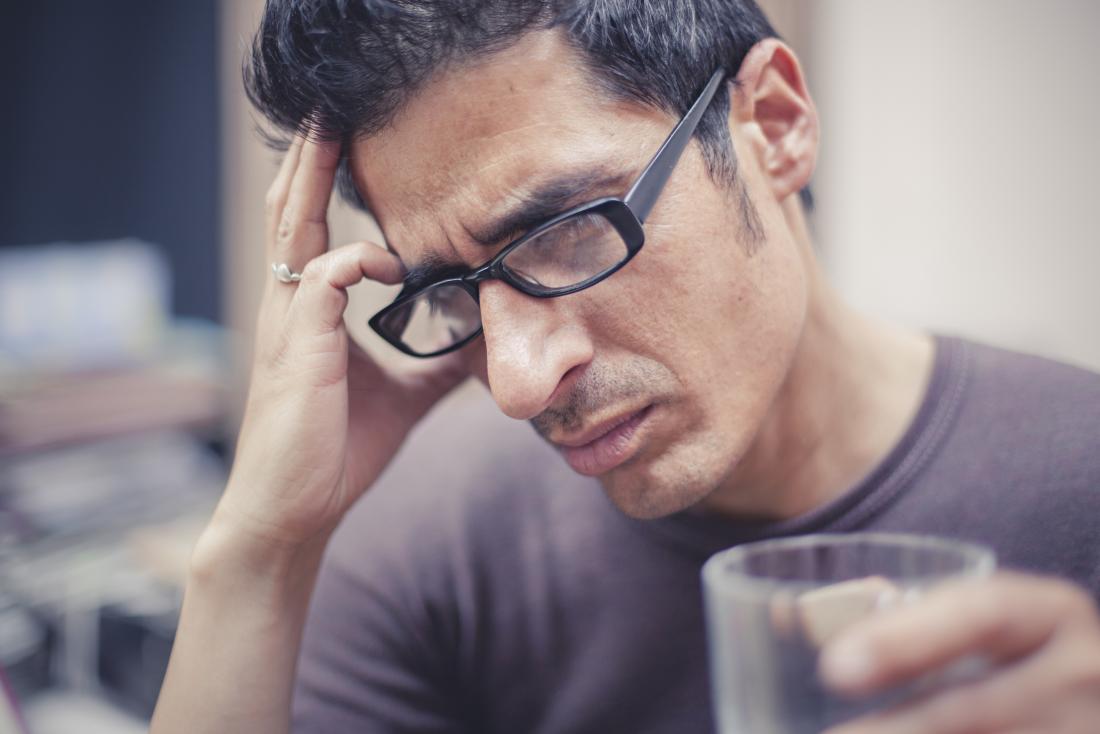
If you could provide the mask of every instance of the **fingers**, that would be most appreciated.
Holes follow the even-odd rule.
[[[274,246],[276,230],[284,208],[290,188],[290,184],[297,167],[304,140],[303,135],[296,135],[284,156],[276,176],[268,190],[265,203],[266,207],[265,249],[269,261],[274,261],[275,257]]]
[[[398,258],[380,247],[367,243],[357,243],[328,252],[327,212],[341,149],[339,141],[310,139],[305,132],[295,137],[267,194],[267,254],[271,263],[285,263],[292,271],[301,272],[303,278],[295,285],[269,280],[257,327],[257,344],[261,352],[281,355],[297,335],[329,333],[341,325],[347,301],[346,288],[366,278],[389,284],[399,282],[405,272]]]
[[[361,242],[344,246],[314,258],[306,265],[287,314],[287,320],[297,330],[313,334],[329,332],[341,325],[347,301],[346,289],[365,278],[392,285],[399,283],[406,271],[397,256],[374,243]]]
[[[328,245],[327,212],[340,155],[340,141],[306,140],[301,145],[296,169],[291,176],[285,202],[276,219],[273,241],[273,262],[288,262],[292,269],[300,271],[310,260],[326,251]]]
[[[325,252],[328,247],[327,210],[340,153],[340,142],[310,139],[307,133],[299,133],[294,139],[267,194],[266,201],[266,250],[269,270],[271,263],[285,263],[292,271],[301,272],[310,260]],[[268,269],[268,280],[257,324],[257,342],[261,349],[279,343],[281,327],[296,291],[293,286],[276,281]]]
[[[973,654],[1000,663],[980,679],[951,686],[908,703],[829,730],[828,734],[979,734],[1042,731],[1089,732],[1100,717],[1100,626],[1093,603],[1084,592],[1063,581],[1012,574],[1001,574],[986,582],[960,583],[944,587],[914,605],[872,619],[843,636],[825,651],[821,673],[835,691],[862,694],[911,679]]]
[[[999,663],[1016,659],[1043,645],[1068,616],[1091,609],[1083,594],[1061,581],[1011,574],[1001,574],[987,581],[963,582],[944,586],[914,604],[878,614],[846,631],[822,653],[821,674],[827,686],[848,695],[863,695],[901,683],[938,669],[962,656],[979,655]]]
[[[1096,653],[1078,648],[1074,650],[1053,650],[1002,670],[997,674],[966,685],[959,686],[899,707],[870,715],[830,730],[826,734],[983,734],[990,732],[1088,731],[1097,714],[1094,691],[1088,711],[1079,702],[1065,699],[1065,694],[1080,689],[1082,661],[1073,658]]]

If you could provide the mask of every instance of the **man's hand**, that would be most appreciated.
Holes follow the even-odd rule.
[[[384,369],[350,341],[342,318],[347,302],[346,289],[365,278],[389,284],[400,282],[405,270],[396,256],[375,244],[355,243],[329,251],[326,214],[340,153],[339,142],[318,142],[298,136],[289,150],[267,196],[266,254],[270,263],[285,263],[303,275],[299,284],[284,284],[270,276],[260,309],[250,391],[231,478],[212,527],[229,527],[229,536],[261,540],[261,545],[298,546],[325,536],[384,469],[411,428],[433,404],[467,375],[460,354],[438,359],[397,375]],[[270,270],[270,264],[256,263],[256,267]]]
[[[844,695],[866,695],[909,681],[967,657],[976,656],[991,662],[992,672],[978,680],[943,690],[918,701],[831,729],[829,734],[1097,734],[1100,730],[1100,620],[1091,599],[1077,587],[1054,579],[1004,573],[989,580],[946,585],[913,604],[876,615],[854,626],[825,648],[820,669],[827,686]]]
[[[340,153],[339,143],[307,141],[300,135],[289,150],[268,196],[266,263],[255,264],[269,271],[271,261],[303,272],[297,286],[269,279],[259,314],[251,387],[230,481],[214,516],[195,550],[170,663],[150,728],[156,734],[250,733],[285,734],[290,731],[290,702],[300,638],[317,570],[331,530],[386,466],[413,425],[436,401],[467,376],[461,351],[400,375],[385,370],[350,342],[343,320],[348,288],[364,278],[392,284],[403,278],[404,267],[392,253],[370,243],[357,243],[329,251],[326,214]]]

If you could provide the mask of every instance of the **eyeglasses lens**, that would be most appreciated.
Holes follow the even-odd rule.
[[[512,276],[540,291],[569,288],[599,276],[620,264],[629,254],[628,248],[616,229],[602,216],[589,213],[569,218],[525,242],[507,255],[503,262],[504,269]]]
[[[429,355],[447,348],[467,338],[480,329],[480,312],[478,302],[462,287],[450,283],[433,287],[389,313],[382,319],[382,328],[405,344],[410,350],[422,355]]]

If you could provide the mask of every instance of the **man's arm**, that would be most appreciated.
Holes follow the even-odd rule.
[[[357,243],[329,251],[326,213],[340,152],[340,143],[310,140],[299,134],[285,158],[267,198],[267,257],[303,273],[299,283],[268,282],[260,309],[251,384],[233,470],[225,492],[195,552],[172,656],[152,723],[152,734],[219,732],[278,734],[289,731],[291,690],[304,620],[324,547],[343,515],[377,479],[413,427],[430,407],[467,375],[461,352],[434,361],[418,372],[391,373],[350,343],[343,319],[348,287],[366,278],[394,285],[405,271],[396,256],[370,243]]]
[[[301,635],[323,545],[319,542],[311,549],[274,549],[260,545],[248,550],[233,534],[233,527],[218,528],[216,521],[207,531],[194,556],[170,664],[150,729],[157,734],[205,732],[269,732],[276,734],[289,731],[289,705]]]

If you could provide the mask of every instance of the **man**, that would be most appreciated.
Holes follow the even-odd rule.
[[[304,732],[679,732],[712,730],[698,572],[709,553],[751,539],[819,531],[904,530],[979,540],[995,547],[1003,564],[1071,579],[1007,574],[982,583],[958,584],[856,626],[825,649],[821,672],[828,686],[849,694],[864,694],[978,653],[995,663],[988,678],[846,727],[844,732],[1092,732],[1100,718],[1100,621],[1083,585],[1100,590],[1096,549],[1100,378],[1082,371],[969,343],[900,330],[851,312],[831,291],[815,262],[801,199],[817,154],[817,118],[797,60],[751,2],[440,2],[430,4],[281,0],[267,6],[248,80],[251,97],[273,122],[296,134],[268,197],[268,255],[275,271],[261,307],[251,392],[231,481],[195,555],[176,644],[152,731],[289,731]],[[432,444],[433,455],[377,481],[409,432],[438,400],[471,373],[483,382],[506,417],[530,421],[550,453],[476,415]],[[394,347],[420,358],[404,372],[389,371],[349,342],[342,320],[347,288],[365,278],[405,288],[371,323]],[[336,179],[378,219],[388,247],[361,242],[328,250],[325,209]],[[369,488],[342,528],[319,572],[335,527]]]

